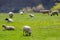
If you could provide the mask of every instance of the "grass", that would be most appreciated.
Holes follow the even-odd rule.
[[[7,23],[4,19],[7,17],[9,17],[8,14],[1,13],[0,16],[0,40],[60,40],[60,13],[59,16],[54,15],[56,16],[51,16],[46,14],[42,14],[36,13],[38,14],[34,13],[35,17],[31,18],[27,15],[30,15],[27,13],[23,15],[17,14],[19,13],[15,14],[14,15],[13,20],[15,21],[11,23]],[[31,26],[32,34],[31,36],[23,36],[22,27],[26,25]],[[15,30],[13,31],[6,31],[8,30],[4,31],[3,30],[2,25],[4,24],[12,26],[15,26]]]

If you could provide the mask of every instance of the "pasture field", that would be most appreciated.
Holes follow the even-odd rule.
[[[51,16],[47,14],[34,13],[35,16],[32,18],[31,19],[28,15],[30,14],[27,13],[23,15],[17,14],[19,13],[14,14],[13,20],[15,21],[11,23],[7,23],[4,19],[7,17],[9,17],[8,14],[2,13],[0,15],[0,40],[60,40],[60,13],[59,16],[54,15],[56,16]],[[31,26],[32,34],[31,36],[23,36],[22,27],[26,25]],[[15,26],[15,30],[14,31],[10,30],[12,31],[6,31],[8,30],[3,31],[2,25],[4,24],[12,26]]]

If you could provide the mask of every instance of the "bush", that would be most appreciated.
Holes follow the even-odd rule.
[[[58,10],[60,11],[60,3],[56,3],[55,6],[54,6],[50,9],[51,11]]]

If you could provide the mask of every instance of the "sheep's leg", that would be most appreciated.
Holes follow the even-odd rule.
[[[51,15],[52,17],[52,14]]]
[[[53,14],[54,13],[51,13],[51,17]]]
[[[13,15],[9,15],[11,19],[13,16]]]
[[[27,32],[25,31],[23,31],[23,36],[27,36]]]
[[[30,31],[29,36],[31,36],[31,32]]]
[[[28,36],[28,32],[25,32],[25,35]]]
[[[29,36],[31,36],[31,31],[27,32],[29,33]]]
[[[58,12],[57,15],[58,17]]]
[[[10,16],[11,19],[13,16]]]

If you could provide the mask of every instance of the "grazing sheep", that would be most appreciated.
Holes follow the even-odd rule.
[[[22,10],[20,13],[22,16],[24,14]]]
[[[29,14],[30,17],[34,17],[34,15],[33,14]]]
[[[57,15],[58,17],[58,12],[59,14],[58,10],[56,10],[50,13],[52,15],[50,16]]]
[[[16,28],[14,26],[10,26],[2,25],[2,27],[6,30],[14,30]]]
[[[9,17],[12,18],[13,18],[13,14],[15,14],[13,12],[9,12]]]
[[[10,18],[9,18],[4,19],[8,22],[12,22],[14,21]]]
[[[27,36],[31,36],[31,30],[30,26],[24,26],[23,29],[23,35]]]

